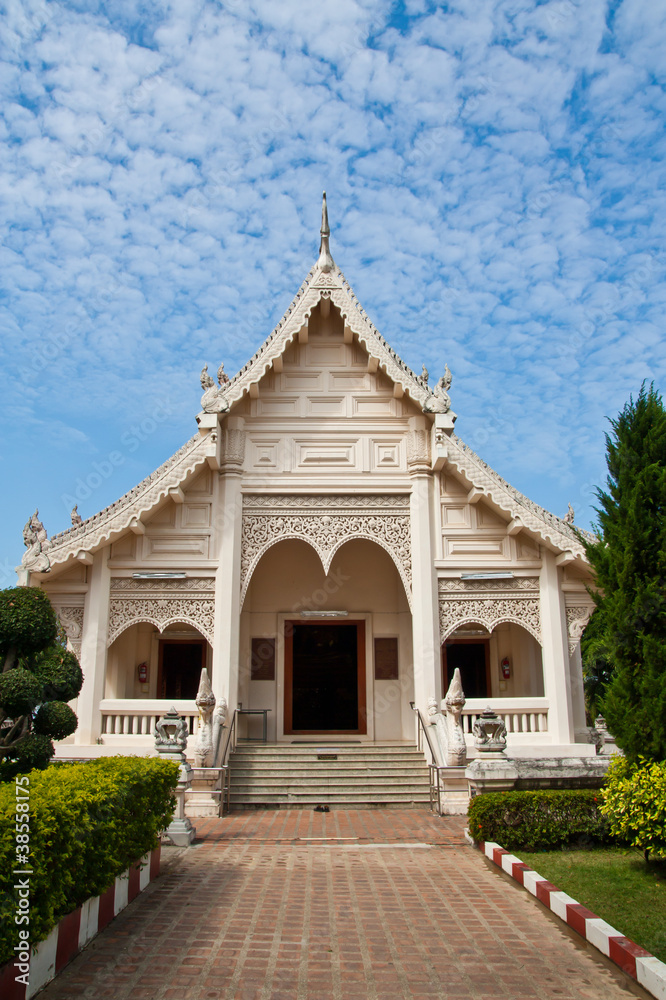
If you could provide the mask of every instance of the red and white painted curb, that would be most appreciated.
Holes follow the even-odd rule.
[[[76,910],[64,917],[48,936],[31,950],[27,986],[16,978],[22,974],[14,960],[0,969],[0,997],[4,1000],[28,1000],[52,980],[100,932],[154,879],[159,875],[160,861],[159,845],[115,879],[114,883],[100,896],[89,899]]]
[[[528,866],[517,857],[497,844],[490,842],[475,842],[486,857],[513,878],[586,940],[600,951],[659,1000],[666,1000],[666,965],[629,939]]]

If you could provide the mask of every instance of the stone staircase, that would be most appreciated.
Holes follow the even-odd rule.
[[[348,808],[429,806],[429,774],[423,753],[409,743],[337,744],[322,739],[322,743],[239,744],[230,757],[231,789],[231,808],[274,807],[313,808],[318,805]]]

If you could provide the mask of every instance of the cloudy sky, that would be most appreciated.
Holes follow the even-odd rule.
[[[646,378],[664,390],[665,215],[663,202],[666,9],[652,0],[489,0],[305,3],[295,0],[143,1],[5,0],[1,41],[0,170],[1,477],[0,586],[12,585],[23,550],[21,528],[37,505],[50,535],[68,526],[73,499],[88,517],[138,482],[194,433],[202,362],[236,371],[267,336],[317,256],[321,190],[328,190],[334,256],[376,326],[413,368],[425,362],[435,379],[450,364],[458,433],[517,488],[561,516],[571,500],[581,526],[590,525],[594,486],[603,481],[605,417],[615,415]]]

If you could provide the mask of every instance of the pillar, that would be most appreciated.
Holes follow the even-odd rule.
[[[217,481],[215,518],[218,565],[215,584],[215,627],[211,682],[216,698],[225,697],[231,710],[237,708],[240,634],[240,576],[242,517],[242,466],[244,458],[245,440],[244,422],[242,417],[228,417],[221,429],[221,448],[220,471]]]
[[[540,574],[540,599],[544,692],[549,702],[548,725],[553,744],[569,744],[574,742],[574,723],[571,690],[571,683],[564,597],[560,587],[559,572],[555,562],[555,554],[542,548],[542,566]]]
[[[111,573],[108,566],[110,547],[106,546],[94,553],[92,566],[88,568],[89,584],[85,599],[80,662],[84,677],[83,686],[78,697],[76,710],[79,722],[75,735],[75,744],[91,744],[96,742],[101,732],[101,718],[100,703],[104,697],[106,673]]]
[[[410,519],[412,574],[412,619],[414,674],[414,697],[417,707],[426,713],[428,698],[441,699],[441,664],[437,583],[434,560],[434,486],[430,463],[430,425],[425,417],[414,417],[410,419],[410,430],[407,441],[407,458],[412,486],[410,502]]]

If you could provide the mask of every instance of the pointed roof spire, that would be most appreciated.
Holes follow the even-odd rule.
[[[331,255],[329,245],[330,229],[328,219],[326,193],[324,190],[322,205],[322,220],[320,233],[321,237],[320,246],[320,254],[318,262],[319,269],[324,272],[332,271],[335,266],[333,259]]]

